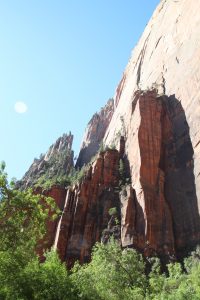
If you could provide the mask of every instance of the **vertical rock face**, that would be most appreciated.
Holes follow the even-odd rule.
[[[68,190],[65,201],[63,213],[58,225],[57,232],[54,245],[63,261],[66,260],[70,266],[76,259],[82,262],[86,261],[90,258],[91,250],[96,241],[100,241],[103,231],[107,226],[110,219],[109,212],[109,208],[116,207],[119,211],[119,195],[117,191],[119,178],[118,174],[119,154],[118,150],[109,150],[100,154],[95,162],[90,167],[82,183]]]
[[[133,231],[132,224],[125,229],[130,231],[134,238],[130,239],[130,243],[150,254],[154,251],[160,254],[170,255],[176,252],[177,254],[182,253],[184,249],[198,243],[200,235],[200,227],[194,176],[194,171],[193,150],[189,133],[189,129],[185,114],[180,102],[173,96],[170,97],[157,95],[156,90],[144,92],[136,92],[133,98],[129,127],[127,129],[127,138],[126,147],[127,155],[130,165],[130,169],[133,188],[135,192],[135,206],[132,210],[134,215],[136,216]],[[132,197],[129,196],[129,202]]]
[[[61,179],[68,175],[70,170],[73,165],[73,153],[72,148],[73,136],[70,132],[69,134],[65,134],[61,137],[57,139],[57,140],[49,149],[45,154],[41,154],[40,159],[34,159],[33,163],[22,179],[18,182],[17,186],[23,189],[37,185],[41,186],[48,181],[52,181],[53,184],[57,179]]]
[[[85,164],[87,164],[91,159],[97,152],[99,150],[100,144],[104,137],[107,128],[109,124],[113,114],[114,110],[114,103],[113,99],[109,99],[107,103],[104,108],[102,108],[100,112],[95,114],[94,115],[88,124],[83,139],[79,156],[77,161],[76,166],[80,168]]]

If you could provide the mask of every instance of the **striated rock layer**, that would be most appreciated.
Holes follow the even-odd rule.
[[[119,156],[119,152],[116,150],[108,150],[108,151],[100,153],[96,161],[90,167],[82,183],[72,188],[68,189],[65,201],[63,213],[59,222],[55,239],[54,247],[57,249],[61,259],[71,265],[76,260],[83,262],[88,261],[90,257],[92,248],[96,241],[100,241],[103,231],[107,226],[110,219],[109,210],[110,208],[115,207],[119,210],[119,194],[117,190],[119,178],[118,172]]]

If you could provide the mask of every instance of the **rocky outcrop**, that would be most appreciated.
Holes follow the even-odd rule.
[[[51,186],[59,181],[62,182],[69,173],[73,165],[73,156],[74,154],[72,150],[73,135],[71,133],[65,134],[61,137],[57,139],[57,140],[49,149],[45,154],[41,154],[39,159],[34,159],[33,163],[22,179],[16,185],[22,189],[25,189],[30,187],[34,187],[36,185],[41,187],[49,182],[49,186]]]
[[[104,137],[107,128],[109,124],[113,114],[114,110],[114,103],[113,99],[109,99],[106,105],[101,109],[99,113],[95,113],[94,115],[88,124],[84,135],[83,140],[80,151],[77,161],[76,166],[77,168],[81,168],[83,165],[88,163],[95,154],[96,154],[100,147],[100,145]]]

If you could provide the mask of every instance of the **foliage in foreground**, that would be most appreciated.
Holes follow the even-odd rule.
[[[184,270],[180,263],[172,263],[167,266],[168,270],[168,274],[162,273],[160,263],[158,258],[153,258],[150,260],[151,266],[151,271],[147,276],[145,273],[145,262],[141,255],[135,250],[131,249],[122,250],[114,241],[106,245],[96,244],[92,257],[92,261],[88,264],[82,266],[75,264],[71,277],[74,285],[79,292],[76,299],[91,300],[97,299],[106,300],[140,300],[144,299],[153,300],[195,300],[200,299],[200,248],[193,252],[191,256],[184,261]]]
[[[22,299],[15,295],[19,288],[21,283],[21,275],[23,271],[31,261],[37,257],[35,253],[36,246],[39,240],[42,239],[46,231],[46,220],[50,212],[52,216],[56,216],[58,211],[52,198],[43,197],[40,195],[34,195],[31,190],[23,191],[24,192],[15,189],[15,182],[8,183],[7,176],[5,172],[5,163],[1,163],[0,168],[0,299]]]
[[[0,299],[23,300],[41,299],[58,300],[74,300],[78,299],[87,300],[141,300],[145,299],[150,300],[166,300],[200,299],[200,282],[199,249],[190,257],[185,260],[185,272],[179,263],[168,264],[169,275],[162,274],[160,270],[160,264],[158,258],[152,259],[152,269],[149,275],[145,275],[145,263],[141,255],[134,250],[130,249],[123,250],[114,242],[104,245],[97,243],[94,249],[91,262],[82,266],[76,263],[74,267],[70,272],[66,270],[65,264],[61,263],[56,253],[52,251],[47,254],[45,263],[40,264],[36,256],[15,276],[13,272],[14,281],[7,284],[6,289],[0,289]],[[5,277],[9,275],[6,272]]]
[[[15,189],[13,185],[8,183],[6,174],[4,171],[5,165],[2,164],[0,170],[0,300],[76,300],[80,299],[85,300],[141,300],[145,299],[150,300],[180,300],[189,299],[196,300],[200,299],[200,251],[199,247],[189,258],[185,259],[183,266],[179,263],[172,263],[167,266],[168,271],[167,274],[161,272],[160,262],[158,258],[154,258],[149,261],[151,265],[151,272],[147,275],[145,262],[141,254],[132,249],[128,249],[122,250],[116,242],[112,241],[106,245],[97,243],[93,250],[91,262],[81,266],[77,262],[71,272],[67,271],[65,264],[61,263],[56,253],[53,250],[46,254],[46,261],[41,264],[35,252],[36,245],[38,241],[45,233],[45,221],[48,215],[49,209],[56,211],[52,199],[44,198],[41,203],[41,196],[34,195],[31,191],[22,192]]]

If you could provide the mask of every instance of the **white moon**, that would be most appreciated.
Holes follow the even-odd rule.
[[[21,114],[27,112],[28,108],[26,104],[23,102],[19,101],[17,102],[16,102],[14,107],[16,112]]]

